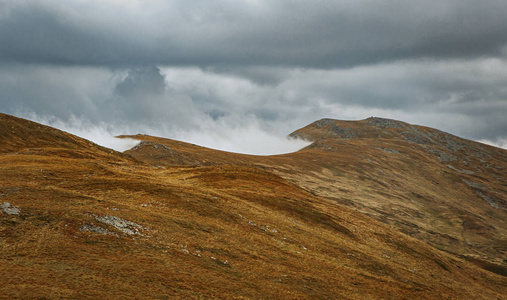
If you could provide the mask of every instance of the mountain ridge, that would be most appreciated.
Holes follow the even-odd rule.
[[[412,125],[401,121],[373,117],[359,121],[343,121],[328,119],[321,119],[290,134],[291,138],[302,138],[314,142],[298,152],[268,157],[260,157],[226,153],[192,146],[154,137],[130,136],[151,144],[142,144],[126,152],[138,159],[157,165],[182,164],[186,165],[245,164],[263,167],[302,187],[312,193],[348,206],[377,219],[438,248],[467,258],[500,274],[507,275],[507,235],[506,212],[507,150],[468,140],[428,127]],[[167,159],[167,149],[171,149],[171,159]],[[155,144],[162,145],[158,150],[154,148]]]
[[[0,294],[12,298],[112,298],[259,298],[282,299],[340,298],[347,299],[380,298],[418,299],[455,298],[505,299],[507,278],[482,269],[451,252],[443,252],[421,240],[420,236],[400,232],[388,222],[376,220],[360,209],[373,199],[366,196],[370,193],[382,197],[379,188],[366,171],[378,160],[393,154],[373,147],[374,152],[364,154],[364,160],[354,162],[352,150],[364,144],[351,141],[337,141],[343,151],[337,152],[310,147],[295,153],[268,157],[242,155],[207,149],[177,141],[140,135],[133,137],[145,142],[123,154],[93,145],[45,126],[47,136],[54,135],[54,140],[27,141],[24,147],[21,143],[24,137],[32,137],[39,125],[18,119],[10,119],[23,125],[16,136],[1,132],[0,152],[0,202],[8,204],[14,214],[0,213],[0,270]],[[414,152],[431,162],[438,161],[433,154]],[[391,193],[390,186],[381,186],[385,193]]]

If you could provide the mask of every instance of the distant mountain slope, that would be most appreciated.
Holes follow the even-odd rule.
[[[320,120],[291,134],[315,142],[296,156],[313,157],[313,162],[322,168],[313,178],[293,177],[292,179],[316,194],[356,208],[356,209],[394,226],[402,231],[441,249],[466,256],[473,260],[479,259],[502,266],[488,265],[491,270],[507,275],[507,195],[507,151],[460,138],[434,129],[381,118],[370,118],[362,121],[341,121],[326,119]]]
[[[16,117],[0,113],[0,153],[33,152],[46,153],[46,155],[70,155],[77,156],[116,157],[122,159],[129,159],[126,155],[98,145],[87,140],[54,128]]]
[[[267,157],[240,155],[213,150],[165,139],[143,136],[132,137],[145,141],[137,147],[128,151],[130,155],[154,165],[208,165],[235,164],[257,166],[273,172],[315,194],[340,204],[346,205],[375,218],[440,249],[465,257],[489,270],[507,276],[507,151],[460,138],[438,130],[388,119],[370,118],[362,121],[344,121],[321,119],[295,132],[290,136],[313,141],[311,145],[296,153]]]
[[[168,140],[156,139],[166,145],[179,145],[186,156],[195,159],[208,159],[207,166],[172,166],[138,162],[132,159],[119,160],[115,153],[109,157],[102,154],[103,149],[92,145],[81,151],[97,154],[80,157],[51,153],[50,149],[65,149],[66,143],[57,138],[61,133],[46,127],[43,132],[54,139],[55,145],[39,143],[30,146],[44,147],[40,150],[0,153],[0,296],[8,298],[168,298],[337,299],[389,298],[410,299],[452,298],[457,299],[506,299],[507,278],[483,270],[455,256],[442,252],[369,217],[327,199],[314,195],[274,173],[283,173],[288,178],[298,175],[299,169],[309,172],[322,172],[321,167],[311,170],[305,167],[315,163],[304,161],[292,168],[291,163],[298,156],[250,157],[209,150]],[[22,126],[17,127],[14,120],[10,125],[19,129],[18,136],[30,136],[39,125],[20,120]],[[147,148],[168,150],[153,141],[137,150],[146,154]],[[213,160],[224,160],[228,157],[236,163],[210,165]],[[3,143],[19,145],[19,141],[3,139]],[[68,136],[71,145],[80,139]]]
[[[138,145],[124,153],[131,155],[137,159],[144,162],[155,165],[161,165],[172,166],[176,165],[197,166],[210,166],[212,165],[237,163],[249,164],[251,156],[233,153],[225,152],[195,145],[175,140],[145,135],[134,135],[130,136],[120,136],[120,138],[129,138],[142,141]]]

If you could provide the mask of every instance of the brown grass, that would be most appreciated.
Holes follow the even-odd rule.
[[[328,194],[332,192],[331,183],[338,185],[359,200],[366,194],[375,195],[378,185],[368,181],[363,185],[346,185],[356,180],[347,170],[327,168],[325,154],[315,163],[299,159],[293,164],[283,164],[296,158],[284,156],[267,158],[239,156],[225,153],[216,154],[218,160],[231,159],[228,164],[217,165],[211,152],[207,153],[208,166],[153,166],[137,162],[127,156],[79,143],[80,147],[67,147],[68,137],[60,144],[55,136],[50,148],[42,147],[5,150],[0,157],[0,202],[8,202],[21,208],[20,216],[0,215],[0,296],[7,298],[131,298],[162,299],[166,298],[229,299],[357,299],[380,298],[419,299],[453,298],[498,299],[505,298],[507,279],[479,268],[463,259],[440,251],[354,210],[308,192],[309,186],[304,185],[314,176],[316,187],[328,181]],[[94,216],[116,216],[143,226],[139,235],[124,234],[115,227],[99,222]],[[115,234],[111,235],[79,230],[85,224],[99,226]],[[321,166],[337,175],[337,180],[325,181]],[[298,182],[302,167],[307,167],[305,180]],[[47,129],[41,133],[51,136],[55,130]],[[432,198],[427,190],[420,192],[426,198]],[[371,171],[366,171],[363,176],[372,176]],[[196,149],[195,158],[201,155]]]

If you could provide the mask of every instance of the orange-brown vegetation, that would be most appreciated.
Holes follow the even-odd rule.
[[[251,156],[216,151],[175,141],[145,136],[134,136],[145,142],[123,154],[96,145],[61,131],[24,120],[0,114],[0,203],[7,202],[20,209],[19,215],[0,213],[0,298],[179,298],[298,299],[313,298],[346,299],[385,298],[414,299],[506,299],[507,278],[483,269],[465,258],[500,267],[505,248],[487,243],[486,238],[496,243],[504,238],[505,220],[494,219],[504,214],[505,168],[505,151],[490,147],[485,148],[494,159],[489,166],[468,163],[474,174],[459,173],[466,169],[456,162],[440,162],[432,153],[398,139],[350,138],[325,138],[296,153],[269,157]],[[466,222],[452,244],[429,238],[425,235],[451,235],[460,221]],[[309,139],[316,139],[310,128],[299,133]],[[376,147],[389,148],[400,153],[387,152]]]
[[[261,156],[248,156],[217,151],[166,139],[144,136],[132,136],[144,142],[127,152],[138,159],[154,165],[184,164],[193,166],[222,164],[227,163],[260,167],[274,173],[314,194],[369,215],[437,248],[458,255],[499,274],[507,276],[507,177],[507,151],[486,145],[462,139],[437,130],[387,119],[371,118],[363,121],[342,121],[323,119],[295,132],[291,136],[314,141],[307,148],[292,154],[265,157]]]

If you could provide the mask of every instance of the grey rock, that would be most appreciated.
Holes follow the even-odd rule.
[[[457,160],[456,156],[455,156],[443,151],[440,151],[439,154],[438,158],[440,162],[446,162],[455,161]]]
[[[322,127],[323,127],[330,124],[334,124],[334,121],[331,119],[325,118],[320,120],[319,120],[315,123],[315,127],[319,128]]]
[[[398,150],[386,148],[376,147],[379,149],[389,153],[397,154],[401,153]]]
[[[401,134],[403,138],[411,142],[419,144],[432,144],[430,140],[428,138],[421,134],[417,132],[409,131],[405,131],[407,132],[402,132]]]
[[[487,195],[484,194],[478,191],[477,190],[477,194],[484,200],[494,208],[498,209],[499,207],[498,203],[492,198]]]
[[[346,139],[348,139],[356,137],[357,135],[354,131],[349,128],[343,128],[335,124],[335,121],[331,119],[322,119],[316,122],[315,121],[314,127],[319,128],[325,127],[327,126],[326,130],[324,132],[324,136],[328,136],[329,135]],[[292,135],[292,137],[301,137],[298,135]]]
[[[161,148],[168,151],[172,151],[172,149],[171,149],[166,146],[165,145],[147,141],[143,141],[139,143],[139,144],[132,148],[132,150],[137,150],[142,149],[145,147],[151,147],[155,149],[157,149]]]
[[[11,215],[19,215],[19,214],[21,210],[20,208],[16,206],[12,206],[11,204],[7,202],[3,202],[0,206],[1,209],[4,214]]]
[[[426,150],[433,154],[435,154],[440,162],[449,162],[456,161],[457,159],[457,157],[447,152],[434,148],[430,146],[423,146]]]
[[[463,179],[463,180],[468,186],[472,188],[484,190],[488,190],[489,189],[485,186],[481,184]]]
[[[95,233],[112,235],[118,236],[117,235],[108,230],[98,226],[92,224],[88,224],[84,223],[79,230],[82,231],[95,232]]]
[[[449,150],[453,152],[454,152],[467,148],[467,144],[466,144],[462,142],[456,137],[453,136],[449,134],[444,134],[445,137],[444,142],[444,146]]]
[[[407,127],[402,122],[390,119],[375,117],[369,117],[371,118],[367,118],[366,123],[373,126],[381,128],[398,128]]]
[[[105,224],[110,225],[127,234],[132,235],[136,234],[137,235],[141,235],[140,230],[145,229],[140,225],[135,223],[118,217],[107,215],[102,217],[96,216],[95,215],[95,219],[100,222]]]
[[[475,174],[475,172],[468,170],[461,170],[451,165],[447,165],[445,166],[457,172],[462,174],[473,175]]]

